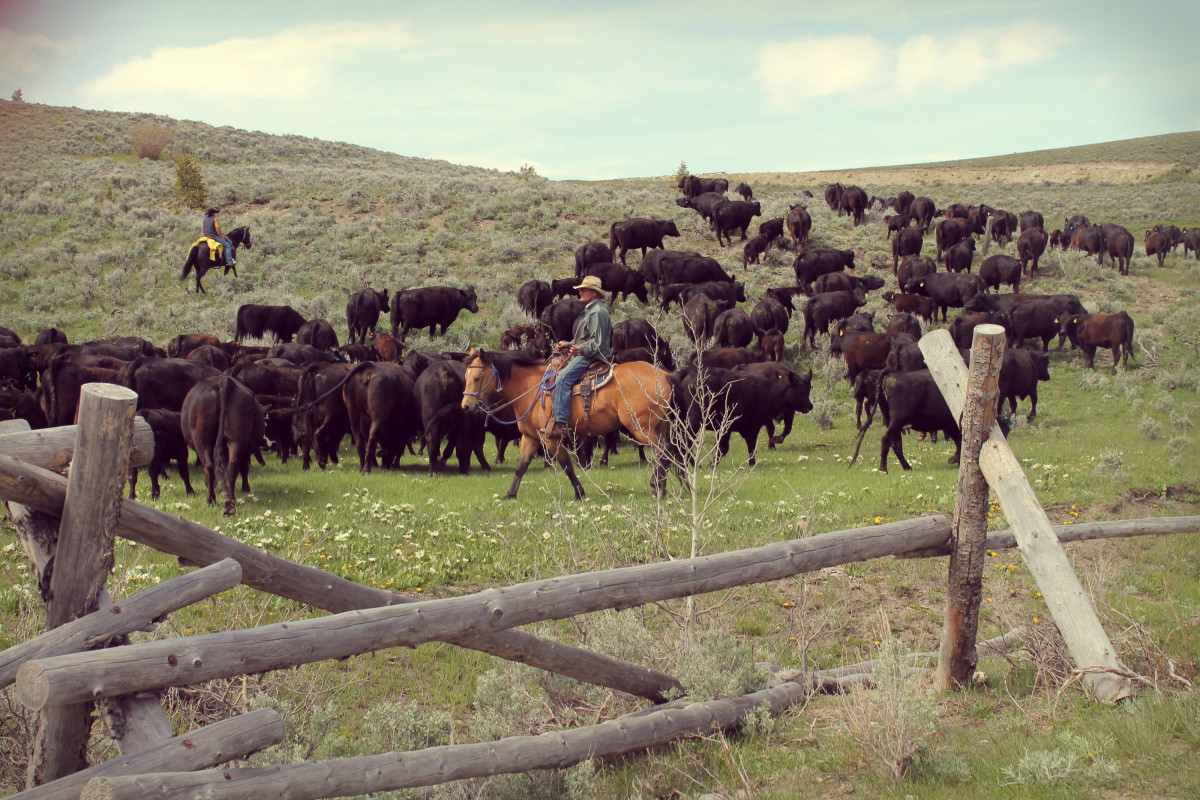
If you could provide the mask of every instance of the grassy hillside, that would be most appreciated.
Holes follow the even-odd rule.
[[[694,212],[676,207],[673,178],[560,183],[297,137],[279,137],[145,115],[117,114],[0,102],[0,323],[27,338],[53,324],[77,340],[135,333],[162,345],[176,333],[198,331],[230,337],[240,303],[289,303],[308,317],[326,316],[344,338],[345,297],[355,289],[473,284],[482,310],[461,316],[444,339],[413,335],[415,346],[438,351],[497,345],[502,329],[526,322],[514,298],[522,281],[571,275],[574,250],[629,215],[675,219],[683,236],[667,245],[715,256],[758,298],[765,287],[793,284],[792,253],[772,249],[764,264],[742,271],[740,246],[720,248]],[[1200,535],[1074,545],[1071,557],[1122,659],[1148,682],[1141,698],[1118,710],[1095,708],[1078,690],[1043,601],[1014,551],[988,554],[982,636],[1031,625],[1026,648],[981,662],[981,686],[943,698],[901,679],[884,692],[812,700],[773,725],[561,774],[478,782],[441,789],[436,797],[694,797],[705,791],[765,798],[816,797],[1184,797],[1199,794],[1200,704],[1184,683],[1200,673]],[[422,596],[686,555],[694,529],[705,553],[953,509],[956,473],[947,443],[904,442],[914,471],[877,472],[879,421],[866,437],[860,462],[847,467],[857,433],[842,362],[801,348],[799,317],[787,335],[787,360],[813,375],[813,409],[784,444],[747,468],[741,441],[701,485],[713,488],[714,510],[697,517],[678,483],[662,505],[649,498],[646,472],[629,449],[585,477],[590,502],[572,504],[562,475],[533,468],[516,503],[497,500],[512,478],[512,459],[486,473],[428,475],[425,460],[406,456],[397,471],[358,475],[354,449],[344,442],[340,466],[304,473],[294,461],[255,466],[233,521],[169,481],[156,505],[290,558],[366,583]],[[1027,424],[1023,402],[1010,441],[1055,522],[1197,512],[1199,464],[1193,429],[1200,403],[1198,265],[1179,251],[1160,269],[1140,254],[1128,278],[1075,252],[1048,254],[1029,291],[1077,293],[1091,310],[1127,309],[1137,324],[1137,347],[1128,372],[1084,371],[1079,351],[1052,351],[1052,381],[1042,386],[1038,418]],[[592,722],[635,707],[630,700],[435,644],[168,693],[167,702],[179,730],[264,704],[286,711],[290,740],[259,761],[335,757],[449,740],[472,741]],[[535,632],[678,673],[698,694],[753,682],[744,665],[759,660],[808,669],[891,654],[893,642],[915,651],[936,650],[941,625],[945,560],[863,563],[702,599],[699,644],[686,641],[678,603],[537,627]],[[881,197],[918,186],[942,205],[957,201],[1042,211],[1050,228],[1071,213],[1124,224],[1138,236],[1153,222],[1200,225],[1199,135],[1179,134],[1124,142],[984,160],[983,167],[1128,161],[1179,164],[1152,181],[1044,180],[952,180],[956,165],[915,166],[863,186]],[[254,240],[235,277],[209,273],[204,296],[177,280],[188,248],[199,234],[200,212],[176,207],[173,162],[133,157],[129,129],[138,123],[170,128],[174,149],[194,155],[226,228],[249,224]],[[813,245],[854,249],[860,269],[893,281],[881,214],[856,228],[823,206],[824,177],[779,175],[751,181],[765,220],[803,199],[814,218]],[[313,610],[241,589],[174,615],[159,637],[309,616]],[[37,633],[42,606],[14,538],[0,526],[0,648]],[[30,722],[8,690],[0,698],[0,789],[18,788]],[[175,560],[124,544],[110,591],[120,598],[181,571]],[[903,781],[880,766],[878,731],[925,742]],[[614,320],[645,315],[683,355],[688,345],[677,316],[631,301],[616,304]],[[888,721],[884,700],[903,700],[903,717]],[[867,306],[884,320],[889,307],[873,296]],[[108,757],[112,746],[95,737],[96,757]],[[1008,524],[993,505],[992,527]]]

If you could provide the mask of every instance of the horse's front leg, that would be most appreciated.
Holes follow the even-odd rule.
[[[585,496],[584,489],[575,472],[569,448],[561,440],[550,445],[551,452],[550,454],[565,472],[574,490],[576,500],[583,500]]]
[[[515,499],[522,479],[531,462],[540,449],[540,443],[536,437],[524,435],[520,441],[520,449],[513,481],[508,492],[504,499]]]

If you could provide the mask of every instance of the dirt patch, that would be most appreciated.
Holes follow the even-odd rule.
[[[941,183],[954,184],[987,183],[1035,183],[1040,181],[1065,184],[1081,182],[1141,183],[1163,175],[1182,166],[1172,162],[1123,162],[1106,162],[1017,166],[957,166],[903,167],[787,173],[721,173],[732,183],[741,180],[751,184],[773,183],[791,186],[825,186],[832,182],[855,183],[862,185],[885,184],[919,186]]]

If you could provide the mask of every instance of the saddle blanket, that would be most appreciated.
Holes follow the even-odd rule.
[[[193,244],[191,249],[196,247],[203,243],[208,245],[211,260],[217,260],[223,258],[224,245],[218,241],[208,237],[202,237]]]
[[[613,376],[613,363],[600,361],[592,363],[572,389],[572,396],[581,394],[582,387],[590,383],[592,392],[600,388],[609,382]],[[547,368],[553,370],[543,382],[544,391],[550,392],[555,389],[559,375],[569,360],[563,360],[557,363],[552,361]]]

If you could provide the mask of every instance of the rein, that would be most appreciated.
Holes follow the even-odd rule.
[[[477,397],[483,410],[487,415],[487,422],[494,421],[507,425],[515,425],[527,417],[535,406],[539,404],[546,393],[548,383],[555,370],[548,369],[541,380],[532,388],[498,406],[492,407],[482,393],[494,379],[496,384],[494,392],[499,392],[503,390],[502,382],[497,369],[494,364],[490,364],[491,372],[487,382],[482,385],[479,392],[470,392],[464,391],[464,396]],[[537,392],[529,406],[521,416],[511,421],[503,420],[496,416],[496,412],[515,405],[521,398],[535,391]],[[483,369],[483,365],[470,365],[467,369],[475,368]]]

